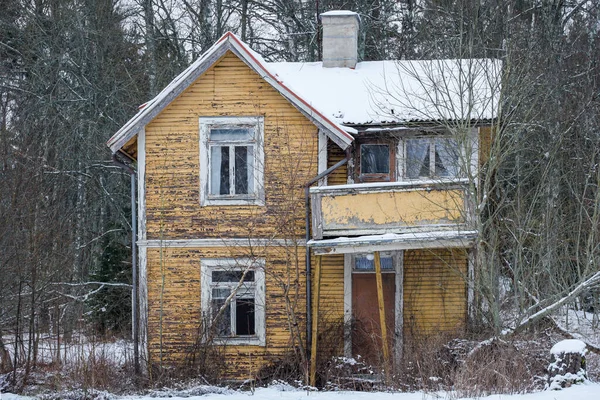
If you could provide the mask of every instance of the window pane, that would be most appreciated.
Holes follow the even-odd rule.
[[[235,335],[255,335],[255,301],[252,297],[252,299],[238,299],[236,302],[236,324]]]
[[[248,194],[248,177],[248,146],[235,146],[235,194]]]
[[[441,138],[435,140],[435,176],[440,177],[454,177],[458,176],[459,166],[459,149],[455,140],[450,138]]]
[[[234,127],[230,128],[210,128],[210,141],[239,141],[243,140],[245,141],[252,140],[252,128]]]
[[[220,271],[212,271],[212,282],[232,282],[236,283],[240,281],[243,275],[243,271],[238,270],[232,271],[227,271],[224,270]],[[248,271],[244,278],[244,282],[254,282],[254,271]]]
[[[222,314],[217,316],[219,311],[225,303],[225,299],[213,299],[211,304],[212,310],[212,314],[213,318],[217,317],[215,324],[214,327],[218,336],[231,336],[231,303],[227,305]]]
[[[373,254],[368,256],[355,256],[355,269],[362,271],[374,271],[375,269],[374,258]],[[394,270],[393,262],[393,258],[390,256],[382,256],[380,258],[381,270]]]
[[[390,154],[388,145],[380,144],[375,145],[373,144],[364,144],[360,146],[361,150],[361,174],[389,174],[390,159],[389,158]]]
[[[430,139],[411,139],[406,141],[406,175],[408,179],[413,179],[430,176],[430,169],[429,165],[430,159],[429,153],[430,147]]]
[[[213,299],[227,299],[231,293],[231,290],[227,288],[213,288],[212,291],[212,295]]]
[[[211,146],[211,161],[210,170],[211,177],[210,194],[217,195],[230,194],[229,171],[229,146]]]

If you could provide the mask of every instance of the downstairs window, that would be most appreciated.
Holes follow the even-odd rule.
[[[218,343],[245,345],[265,345],[265,315],[264,260],[234,259],[204,259],[201,263],[202,272],[201,276],[202,284],[201,292],[203,316],[205,323],[210,324]]]

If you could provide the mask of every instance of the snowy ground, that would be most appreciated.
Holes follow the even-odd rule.
[[[116,365],[122,365],[127,362],[132,360],[133,354],[133,345],[131,341],[122,340],[112,341],[98,341],[92,340],[82,335],[74,337],[70,343],[65,344],[64,341],[60,343],[60,352],[58,349],[55,338],[43,337],[39,339],[38,355],[37,361],[42,364],[55,362],[59,353],[61,363],[68,365],[86,361],[93,357],[97,359],[101,358],[109,360]],[[10,336],[4,336],[2,340],[12,358],[14,358],[14,337]],[[27,341],[27,335],[23,340]]]
[[[547,391],[517,395],[495,395],[484,397],[459,397],[456,393],[448,392],[427,393],[423,392],[407,393],[372,392],[354,392],[350,391],[328,392],[309,392],[282,385],[278,385],[267,388],[258,388],[254,392],[248,391],[243,392],[211,387],[203,387],[207,394],[196,396],[191,396],[187,393],[178,396],[176,392],[165,393],[165,397],[155,397],[158,393],[147,396],[126,396],[122,397],[107,395],[104,399],[127,400],[147,400],[168,399],[175,400],[179,399],[196,400],[250,400],[254,399],[269,400],[329,400],[348,399],[389,400],[440,400],[444,399],[453,400],[467,399],[490,400],[591,400],[600,399],[600,383],[586,383],[558,391]],[[0,395],[0,400],[26,400],[35,398],[4,393]],[[214,391],[219,393],[209,393]]]

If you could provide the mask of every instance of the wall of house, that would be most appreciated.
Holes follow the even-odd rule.
[[[147,239],[183,239],[193,237],[211,238],[232,237],[271,237],[284,220],[294,221],[296,229],[303,229],[304,203],[303,183],[317,174],[317,128],[259,76],[234,55],[229,52],[146,126],[146,208]],[[200,175],[199,156],[199,116],[264,116],[265,159],[264,174],[266,206],[221,206],[201,207],[199,196]]]
[[[265,307],[266,329],[266,346],[227,346],[213,350],[224,356],[211,360],[211,366],[215,371],[221,368],[224,377],[242,379],[253,377],[266,361],[276,361],[288,356],[288,352],[297,344],[297,337],[290,333],[290,327],[293,323],[286,310],[293,309],[298,315],[299,329],[304,339],[305,326],[304,315],[305,309],[304,248],[276,246],[253,247],[175,248],[148,248],[148,337],[150,364],[170,366],[176,363],[188,362],[201,355],[203,348],[201,337],[202,328],[200,303],[202,258],[229,258],[260,257],[265,259],[265,304],[256,305]]]
[[[467,317],[467,273],[468,259],[466,249],[422,249],[420,250],[405,250],[404,256],[404,335],[408,338],[414,335],[434,335],[440,333],[452,333],[465,329]]]
[[[223,246],[212,248],[147,248],[148,295],[148,348],[151,363],[171,363],[189,359],[197,339],[200,322],[200,278],[202,258],[231,258],[263,253],[266,260],[265,274],[267,298],[266,323],[266,346],[229,346],[221,350],[228,356],[218,358],[226,364],[226,375],[240,379],[251,376],[268,360],[275,360],[293,347],[285,301],[281,284],[288,276],[292,287],[299,287],[300,330],[304,336],[305,280],[295,277],[296,267],[304,272],[304,248],[278,246],[245,248],[227,246],[226,238],[266,238],[287,239],[297,235],[303,238],[305,213],[303,184],[317,174],[317,128],[276,91],[232,53],[227,53],[150,123],[145,128],[147,240],[196,239],[214,238],[223,240]],[[200,116],[264,116],[264,172],[265,206],[200,206],[199,120]]]
[[[404,277],[403,298],[403,323],[405,339],[409,339],[417,334],[420,339],[441,334],[452,334],[466,330],[467,319],[467,285],[468,255],[466,249],[417,249],[404,251],[403,264]],[[344,306],[344,254],[322,255],[322,265],[321,288],[319,306],[319,353],[342,355],[343,328]],[[316,308],[316,295],[313,291],[313,313]]]
[[[331,167],[346,157],[345,151],[338,146],[330,140],[328,140],[327,152],[328,156],[328,160],[327,167]],[[333,171],[328,177],[327,182],[328,185],[343,185],[348,183],[348,165],[346,164]]]

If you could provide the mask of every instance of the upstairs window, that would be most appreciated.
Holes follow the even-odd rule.
[[[258,345],[264,345],[265,335],[265,322],[264,261],[241,259],[204,259],[202,263],[202,306],[204,318],[212,327],[218,342],[235,344]]]
[[[263,205],[264,199],[264,193],[262,189],[263,175],[263,117],[216,117],[214,118],[200,118],[201,157],[201,205],[219,205],[230,204],[234,205],[249,204]]]
[[[451,138],[416,138],[405,140],[405,178],[411,179],[430,178],[454,178],[460,176],[460,170],[459,166],[460,156],[459,148],[455,140]]]
[[[394,165],[393,145],[389,143],[361,143],[359,146],[359,154],[360,158],[358,168],[359,181],[363,182],[390,181],[393,179]]]

